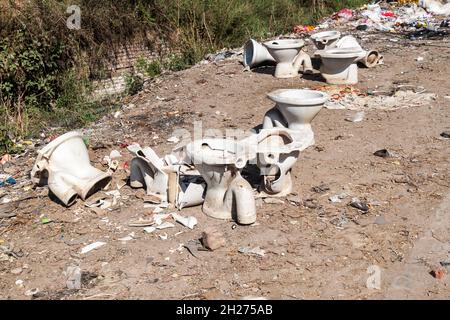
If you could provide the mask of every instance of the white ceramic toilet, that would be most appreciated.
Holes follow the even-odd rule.
[[[358,83],[358,68],[356,62],[366,56],[366,52],[357,47],[349,47],[347,48],[335,48],[319,51],[316,53],[320,56],[322,63],[320,69],[321,74],[327,83],[339,85],[353,85]]]
[[[252,68],[267,62],[275,62],[274,58],[270,54],[265,46],[252,39],[249,39],[244,46],[243,59],[243,63],[245,67]]]
[[[48,184],[50,190],[59,200],[67,206],[73,205],[78,195],[84,200],[94,193],[107,185],[111,179],[111,174],[100,170],[91,165],[87,148],[80,133],[76,132],[69,132],[53,140],[42,149],[38,151],[38,155],[30,176],[35,184]]]
[[[310,56],[301,50],[305,44],[303,40],[297,39],[281,39],[279,40],[274,40],[265,42],[264,45],[277,63],[274,76],[278,78],[285,78],[296,77],[301,67],[303,67],[303,73],[312,73],[313,70]]]
[[[296,142],[302,144],[301,151],[314,143],[314,134],[311,127],[311,122],[321,109],[328,98],[327,94],[320,91],[304,89],[280,89],[269,93],[267,97],[276,103],[275,107],[267,112],[264,118],[263,125],[263,129],[268,129],[278,127],[291,129],[294,133]]]
[[[322,50],[334,47],[337,40],[341,37],[341,33],[338,31],[322,31],[324,32],[319,32],[312,35],[311,34],[311,39],[316,47],[320,50]]]
[[[299,156],[299,152],[314,144],[314,134],[311,126],[311,122],[321,109],[328,98],[328,95],[320,91],[301,89],[281,89],[268,93],[268,98],[275,102],[277,105],[266,113],[263,122],[263,128],[258,135],[257,151],[258,155],[258,166],[263,176],[261,187],[262,191],[269,195],[278,196],[284,196],[288,194],[292,191],[292,185],[291,170]]]
[[[213,138],[207,138],[200,140],[195,140],[186,146],[186,153],[191,160],[195,167],[200,173],[206,182],[207,187],[202,209],[205,214],[211,217],[219,219],[233,219],[242,224],[253,224],[256,220],[256,206],[252,188],[248,182],[240,176],[240,171],[246,164],[250,158],[254,158],[256,156],[251,154],[246,145],[231,139]]]

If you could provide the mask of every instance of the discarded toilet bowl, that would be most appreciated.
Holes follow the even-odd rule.
[[[351,48],[335,48],[316,52],[321,58],[322,62],[320,70],[321,74],[328,84],[343,84],[352,85],[358,83],[358,68],[356,64],[357,61],[362,59],[366,56],[366,52],[357,47]]]
[[[264,117],[263,125],[263,129],[267,129],[279,127],[290,128],[293,132],[295,142],[301,145],[300,151],[314,144],[314,134],[311,126],[311,122],[322,108],[324,103],[328,100],[328,95],[320,91],[304,89],[280,89],[269,93],[267,97],[276,103],[276,107],[268,111]]]
[[[130,163],[130,186],[133,188],[141,188],[145,187],[147,195],[152,195],[160,199],[160,203],[167,203],[168,199],[168,184],[169,178],[168,174],[164,169],[164,164],[163,162],[150,147],[141,148],[139,145],[129,145],[128,150],[135,156]]]
[[[347,48],[357,48],[364,53],[356,61],[368,68],[375,67],[384,58],[378,51],[374,50],[364,51],[358,42],[355,37],[351,36],[344,36],[335,43],[334,47],[342,49]]]
[[[311,59],[305,52],[301,51],[302,48],[305,44],[303,40],[295,39],[279,39],[281,40],[276,40],[265,42],[264,45],[277,63],[274,76],[278,78],[285,78],[296,77],[301,67],[303,67],[303,73],[312,73],[313,71]]]
[[[334,47],[336,43],[337,40],[341,37],[341,33],[338,31],[322,31],[324,32],[319,32],[312,35],[311,34],[311,39],[316,47],[320,50],[328,49]]]
[[[31,172],[31,179],[37,184],[43,184],[47,183],[51,192],[67,206],[72,205],[78,196],[84,200],[97,191],[105,187],[111,179],[111,174],[100,170],[91,165],[87,148],[80,133],[76,132],[69,132],[52,141],[39,151],[35,164]]]
[[[298,158],[300,151],[304,147],[301,142],[296,141],[295,135],[295,131],[287,129],[274,128],[272,129],[262,129],[257,136],[257,165],[259,168],[262,176],[261,187],[261,192],[273,196],[285,196],[292,192],[292,183],[291,170]]]
[[[240,171],[246,164],[250,158],[254,158],[256,155],[249,154],[246,144],[240,143],[230,139],[210,138],[194,141],[186,146],[186,152],[189,157],[206,182],[207,187],[202,209],[205,214],[211,217],[219,219],[234,219],[241,224],[253,224],[256,220],[256,208],[253,190],[248,182],[240,176]]]
[[[263,64],[264,63],[275,62],[275,60],[270,54],[266,47],[254,40],[250,38],[246,43],[244,47],[243,59],[243,63],[245,67],[252,68]]]

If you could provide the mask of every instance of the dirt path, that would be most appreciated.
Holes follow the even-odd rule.
[[[363,47],[377,48],[384,54],[385,64],[372,69],[360,69],[359,90],[386,91],[408,85],[420,92],[420,86],[437,97],[429,103],[418,93],[420,105],[397,109],[368,109],[362,122],[349,122],[344,119],[357,111],[323,109],[312,123],[317,145],[304,151],[294,169],[295,192],[301,197],[303,204],[259,204],[257,225],[236,227],[233,222],[212,220],[203,215],[200,207],[186,208],[182,214],[197,216],[199,224],[193,231],[180,226],[146,235],[141,228],[127,227],[130,220],[149,215],[152,210],[143,208],[143,203],[128,186],[121,188],[121,205],[114,210],[94,213],[80,201],[68,210],[47,198],[47,188],[29,189],[27,175],[34,162],[35,151],[18,159],[9,168],[19,182],[15,187],[3,187],[2,199],[28,195],[33,198],[17,202],[16,217],[0,219],[0,245],[12,249],[0,256],[0,298],[27,298],[25,292],[36,287],[40,290],[33,298],[82,299],[215,299],[226,298],[237,299],[249,296],[285,299],[449,298],[449,275],[437,280],[428,273],[444,261],[449,261],[450,140],[440,138],[440,132],[450,129],[450,88],[449,40],[409,41],[394,35],[360,33]],[[246,73],[237,61],[229,60],[213,64],[203,65],[164,77],[130,100],[118,118],[108,116],[87,131],[92,147],[101,143],[106,147],[90,151],[92,161],[100,168],[103,157],[113,149],[121,150],[125,162],[132,156],[118,146],[125,141],[152,146],[161,156],[174,146],[166,143],[175,128],[184,128],[192,132],[194,121],[201,121],[204,129],[251,128],[259,124],[266,110],[274,106],[264,95],[274,89],[324,86],[318,77],[287,79],[274,79],[271,67]],[[212,226],[219,228],[227,240],[227,246],[212,252],[199,251],[197,259],[181,245],[199,237],[204,229]],[[65,271],[70,266],[79,266],[83,272],[81,291],[67,291]],[[353,197],[367,200],[372,206],[365,214],[347,205]],[[239,253],[238,247],[259,246],[267,252],[264,257],[250,256]],[[96,241],[107,242],[103,247],[83,255],[79,253],[82,247]],[[372,154],[383,147],[395,153],[396,158],[380,158]],[[380,289],[369,289],[366,284],[368,278],[380,274]],[[344,193],[348,195],[339,203],[332,203],[328,197]],[[115,173],[115,181],[126,178],[128,172],[120,170]],[[117,240],[132,233],[135,239],[126,242]],[[49,217],[53,223],[41,224],[41,217]],[[158,236],[165,234],[169,237],[164,241]],[[422,62],[415,61],[418,56],[425,58]]]

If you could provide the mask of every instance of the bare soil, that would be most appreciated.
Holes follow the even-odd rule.
[[[284,200],[283,205],[259,202],[257,224],[250,226],[240,226],[231,221],[220,221],[205,217],[200,206],[183,209],[182,214],[195,216],[199,222],[193,231],[180,225],[149,234],[128,225],[131,220],[151,216],[151,209],[145,209],[138,192],[125,185],[121,190],[121,205],[111,210],[89,210],[80,199],[73,207],[66,208],[51,199],[46,188],[30,188],[29,173],[40,145],[5,166],[19,184],[1,188],[1,197],[13,199],[7,204],[15,216],[0,218],[0,245],[7,249],[0,258],[0,299],[240,299],[251,296],[273,299],[333,299],[450,298],[448,267],[441,267],[440,262],[450,262],[450,140],[439,136],[450,127],[450,83],[450,38],[410,41],[397,35],[356,32],[364,47],[377,49],[384,54],[384,64],[371,69],[360,69],[357,89],[389,93],[403,85],[436,94],[436,99],[431,102],[399,109],[368,109],[362,122],[345,121],[356,111],[323,109],[312,123],[316,144],[303,152],[293,170],[295,191],[303,201],[299,204]],[[274,105],[265,94],[279,88],[319,87],[325,85],[316,74],[307,78],[275,79],[272,75],[273,67],[260,68],[247,73],[236,59],[196,66],[184,71],[163,76],[137,95],[130,98],[118,119],[109,115],[85,131],[90,137],[91,161],[102,169],[102,158],[115,148],[123,153],[122,163],[131,159],[131,154],[119,144],[135,142],[153,147],[160,156],[171,151],[173,145],[166,142],[175,128],[184,128],[192,132],[194,121],[201,121],[204,129],[251,128],[261,123],[264,113]],[[200,237],[203,229],[214,226],[226,237],[226,246],[214,251],[199,251],[196,258],[181,245]],[[65,273],[68,266],[80,266],[82,273],[82,290],[67,290]],[[369,202],[370,208],[366,214],[348,205],[353,197]],[[239,253],[238,248],[260,246],[267,253],[262,257]],[[80,254],[81,248],[95,241],[102,241],[108,244],[86,254]],[[373,152],[386,148],[397,156],[390,158],[376,157]],[[380,289],[369,288],[366,282],[379,274]],[[128,172],[120,168],[114,175],[114,182],[126,179]],[[339,203],[330,202],[329,197],[343,193],[348,195]],[[443,268],[444,276],[439,280],[429,272]],[[118,241],[132,232],[136,235],[134,241]],[[25,295],[28,290],[38,288],[35,296]],[[53,221],[43,225],[42,217]],[[165,241],[158,236],[168,235]]]

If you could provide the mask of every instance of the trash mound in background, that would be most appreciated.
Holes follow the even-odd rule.
[[[324,107],[328,109],[342,109],[363,111],[364,110],[394,110],[404,108],[426,106],[436,99],[436,95],[432,93],[427,93],[424,89],[414,90],[408,87],[402,88],[398,88],[390,92],[365,91],[365,92],[351,86],[340,87],[332,86],[320,86],[313,89],[323,91],[330,95],[330,100],[325,103]]]

